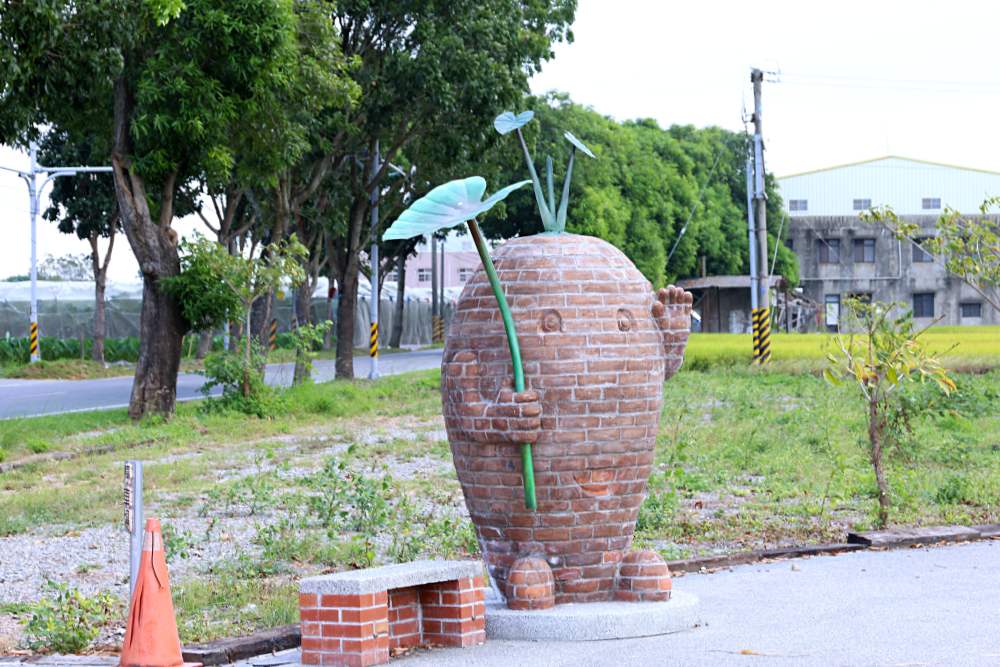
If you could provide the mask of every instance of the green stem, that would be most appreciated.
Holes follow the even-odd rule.
[[[546,204],[540,181],[535,169],[534,164],[523,135],[519,128],[516,131],[529,171],[532,180],[533,188],[540,215],[545,229],[549,230],[554,223],[553,212],[550,212]]]
[[[575,157],[576,148],[572,147],[568,163],[560,205],[556,221],[555,231],[560,232],[564,231],[565,227],[567,214],[571,180]]]
[[[501,286],[487,247],[476,220],[474,218],[468,221],[468,226],[485,270],[501,314],[511,355],[514,378],[514,388],[516,392],[523,392],[525,388],[523,368],[517,335],[512,315]],[[520,447],[523,475],[525,504],[528,509],[535,510],[537,506],[531,447],[529,443],[522,443]]]

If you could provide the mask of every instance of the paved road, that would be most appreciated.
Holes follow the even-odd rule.
[[[0,379],[0,419],[127,406],[133,381],[131,376],[95,380],[30,380]],[[426,350],[382,355],[379,361],[380,374],[387,375],[440,367],[441,349]],[[178,377],[177,397],[181,401],[202,398],[200,388],[204,381],[202,375],[185,373]],[[269,385],[290,386],[294,363],[268,364],[265,378]],[[332,380],[335,373],[333,360],[319,360],[314,363],[314,379],[318,382]],[[370,358],[358,356],[354,361],[355,376],[361,378],[367,377],[370,369]]]
[[[475,667],[521,665],[536,667],[714,666],[860,665],[1000,665],[1000,540],[945,547],[848,554],[737,567],[729,571],[703,575],[689,575],[675,579],[674,588],[697,594],[703,625],[678,634],[627,640],[587,642],[527,642],[493,641],[471,649],[434,650],[393,661],[398,667],[445,666]]]

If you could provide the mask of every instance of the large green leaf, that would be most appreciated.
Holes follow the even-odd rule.
[[[515,115],[513,112],[505,111],[494,119],[494,126],[498,133],[504,135],[522,127],[532,120],[534,116],[534,111],[528,110]]]
[[[526,180],[505,187],[484,200],[482,198],[486,188],[486,181],[481,177],[476,176],[449,182],[432,189],[428,194],[414,202],[390,227],[383,236],[383,240],[399,240],[427,234],[461,224],[489,210],[515,190],[531,182]]]

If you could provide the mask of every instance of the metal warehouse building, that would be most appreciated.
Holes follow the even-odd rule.
[[[778,181],[790,223],[786,242],[799,258],[802,289],[807,297],[824,306],[821,325],[836,330],[843,301],[851,295],[888,302],[901,301],[913,309],[917,322],[924,325],[940,317],[942,324],[1000,324],[1000,315],[983,302],[982,297],[914,243],[898,240],[885,228],[860,221],[859,214],[873,206],[890,206],[900,218],[919,224],[924,236],[934,236],[936,222],[947,207],[968,215],[979,215],[981,203],[988,197],[1000,195],[1000,173],[892,156],[781,177]]]

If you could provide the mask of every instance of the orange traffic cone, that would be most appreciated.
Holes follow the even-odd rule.
[[[157,518],[149,518],[146,522],[143,547],[136,585],[132,596],[120,663],[121,667],[181,667],[183,661],[170,590],[160,523]]]

